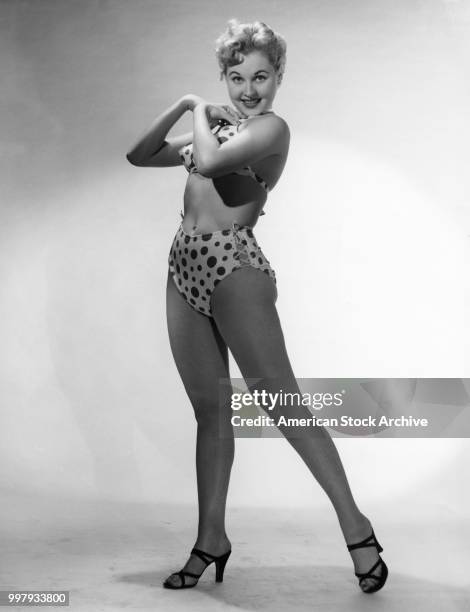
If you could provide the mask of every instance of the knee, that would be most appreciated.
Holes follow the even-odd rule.
[[[216,430],[223,422],[227,417],[228,412],[226,408],[220,404],[219,399],[215,397],[209,397],[205,394],[193,393],[190,398],[194,413],[195,418],[198,425],[207,429]]]
[[[287,353],[280,344],[275,349],[268,351],[260,351],[258,346],[251,351],[233,349],[232,352],[242,375],[245,378],[261,380],[266,384],[266,389],[275,389],[279,390],[278,387],[287,384],[291,386],[295,377]]]

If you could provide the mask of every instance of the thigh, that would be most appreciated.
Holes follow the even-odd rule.
[[[292,380],[293,374],[289,359],[279,318],[275,304],[277,297],[277,289],[269,275],[258,269],[248,266],[236,270],[218,284],[211,297],[211,309],[218,328],[245,378],[272,378]]]
[[[178,370],[185,388],[194,408],[202,404],[208,407],[219,405],[219,377],[228,378],[229,374],[227,346],[212,318],[206,316],[192,308],[181,295],[169,272],[167,280],[166,306],[167,310],[167,323],[171,349]]]

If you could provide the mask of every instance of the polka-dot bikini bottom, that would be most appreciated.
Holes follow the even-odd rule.
[[[243,266],[250,266],[261,270],[272,278],[276,285],[276,275],[257,243],[252,228],[233,222],[231,229],[219,230],[204,234],[189,234],[185,232],[181,223],[174,238],[168,258],[169,268],[176,286],[187,302],[196,310],[210,317],[212,316],[210,299],[215,286],[234,271]]]

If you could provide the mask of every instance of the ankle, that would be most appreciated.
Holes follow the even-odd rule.
[[[194,547],[215,555],[221,554],[227,551],[231,547],[231,543],[226,534],[219,534],[216,536],[208,536],[206,535],[202,536],[198,536]]]
[[[353,543],[361,540],[367,537],[372,532],[372,525],[367,516],[359,512],[354,518],[349,517],[340,523],[345,539],[347,543]]]

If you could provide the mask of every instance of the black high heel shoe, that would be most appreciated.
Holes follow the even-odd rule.
[[[359,585],[364,593],[374,593],[383,587],[386,581],[388,574],[388,567],[379,555],[379,560],[370,568],[368,572],[360,573],[355,572],[355,576],[359,578]],[[375,546],[379,554],[383,549],[379,543],[372,528],[372,534],[358,543],[347,545],[348,551],[363,547]],[[362,581],[366,579],[371,579],[377,582],[375,586],[367,588],[369,590],[364,590],[361,585]],[[373,572],[381,565],[382,570],[380,575],[374,575]]]
[[[178,572],[174,572],[171,576],[176,575],[180,576],[181,580],[181,585],[174,585],[166,580],[163,584],[164,588],[176,589],[187,588],[191,588],[197,585],[199,579],[206,569],[211,563],[215,562],[216,572],[215,582],[223,582],[223,577],[225,566],[231,553],[231,549],[219,556],[215,556],[196,548],[192,548],[191,553],[199,557],[206,565],[202,572],[198,575],[191,572],[185,571],[183,569]],[[194,583],[186,585],[185,576],[189,576],[198,579]]]

